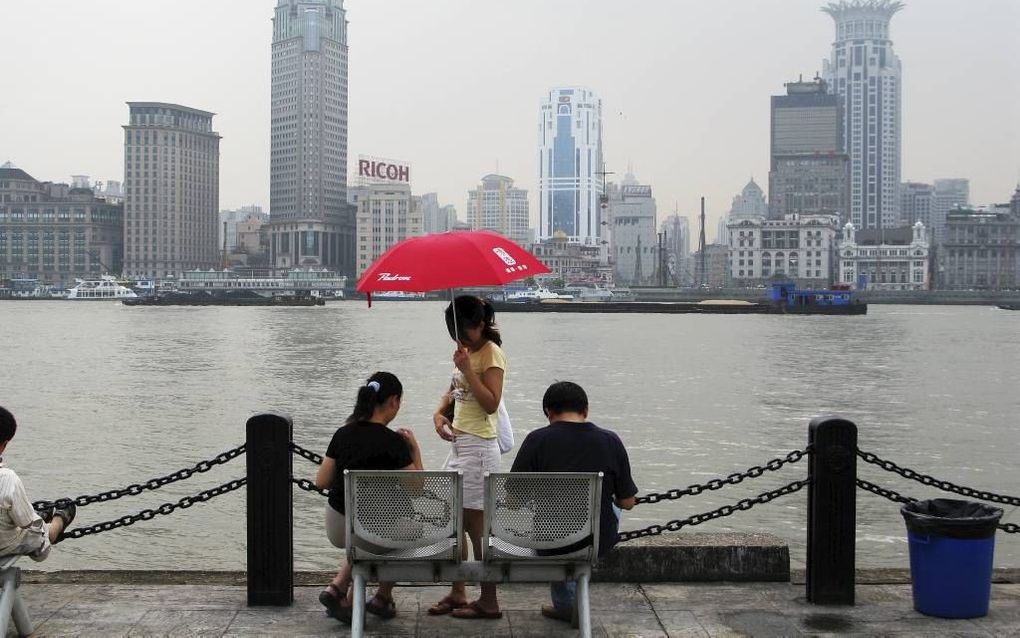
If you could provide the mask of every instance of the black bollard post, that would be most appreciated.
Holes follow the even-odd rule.
[[[811,421],[809,427],[809,444],[812,450],[809,462],[807,549],[806,595],[808,602],[815,604],[840,604],[853,605],[855,601],[856,479],[857,428],[853,422],[836,417],[818,417]]]
[[[246,423],[247,498],[247,582],[249,606],[265,605],[288,606],[293,603],[293,531],[292,454],[290,448],[293,426],[290,417],[278,414],[266,413],[252,416]]]

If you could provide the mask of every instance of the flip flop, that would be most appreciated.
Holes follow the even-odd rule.
[[[397,613],[395,602],[391,599],[385,599],[376,594],[366,604],[366,611],[383,619],[389,619],[395,617]]]
[[[501,610],[493,611],[488,611],[479,606],[477,601],[474,601],[461,608],[457,609],[452,612],[453,617],[465,619],[501,619],[503,615]]]
[[[434,616],[450,614],[453,610],[463,608],[467,606],[468,602],[454,602],[449,595],[443,598],[438,602],[430,607],[427,611],[428,614]]]

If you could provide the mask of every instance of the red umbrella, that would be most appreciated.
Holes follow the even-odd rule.
[[[377,259],[362,275],[355,290],[367,294],[370,308],[372,291],[387,291],[423,292],[449,288],[452,302],[454,288],[478,286],[497,286],[534,275],[549,273],[549,269],[534,256],[509,239],[493,231],[455,231],[414,237],[398,242]],[[454,321],[455,338],[458,330]]]
[[[477,286],[497,286],[534,275],[549,273],[549,269],[534,256],[512,241],[494,231],[457,231],[433,234],[409,238],[394,245],[381,256],[362,274],[355,289],[369,294],[375,291],[395,291],[418,292]]]

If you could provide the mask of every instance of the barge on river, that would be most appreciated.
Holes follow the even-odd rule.
[[[856,299],[851,290],[797,290],[792,283],[773,284],[768,299],[756,302],[723,300],[713,300],[698,302],[641,302],[637,301],[619,302],[583,302],[552,300],[534,303],[492,302],[496,312],[554,312],[577,313],[639,313],[662,314],[785,314],[808,315],[867,315],[867,305]]]

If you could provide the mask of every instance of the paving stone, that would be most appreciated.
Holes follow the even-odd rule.
[[[103,606],[114,600],[130,600],[133,606],[148,609],[208,610],[216,609],[237,610],[247,606],[247,594],[245,588],[220,586],[172,585],[161,586],[143,585],[122,586],[116,585],[87,585],[67,604],[74,607]]]
[[[601,611],[592,615],[592,623],[593,635],[610,637],[645,638],[668,638],[657,617],[653,612],[633,612]]]
[[[499,619],[462,619],[454,618],[448,615],[440,616],[431,616],[424,612],[418,616],[417,636],[424,638],[446,638],[450,636],[476,636],[490,638],[509,638],[513,635],[510,626],[508,613],[504,610],[503,618]]]
[[[709,634],[691,611],[661,611],[656,614],[661,624],[665,629],[670,638],[708,638]]]
[[[140,620],[147,610],[133,607],[130,600],[121,599],[112,601],[102,607],[73,608],[68,605],[56,612],[44,622],[37,624],[33,636],[101,636],[105,637],[126,636],[132,627]]]
[[[655,610],[672,611],[694,610],[699,608],[708,610],[761,609],[772,609],[764,595],[763,590],[755,585],[738,586],[734,585],[702,585],[645,584],[640,587]]]
[[[321,636],[351,636],[349,627],[332,618],[327,617],[324,613],[314,612],[272,610],[265,608],[258,611],[239,611],[225,631],[224,636],[300,636],[304,637]],[[370,615],[366,617],[365,636],[381,637],[414,636],[416,632],[416,617],[412,615],[399,616],[388,620],[382,620]]]
[[[156,636],[165,636],[173,638],[188,636],[222,636],[238,612],[234,610],[149,610],[141,619],[128,633],[129,637]]]
[[[765,638],[774,637],[798,636],[802,634],[788,617],[767,606],[755,609],[736,609],[729,611],[692,612],[710,637],[751,636]]]

